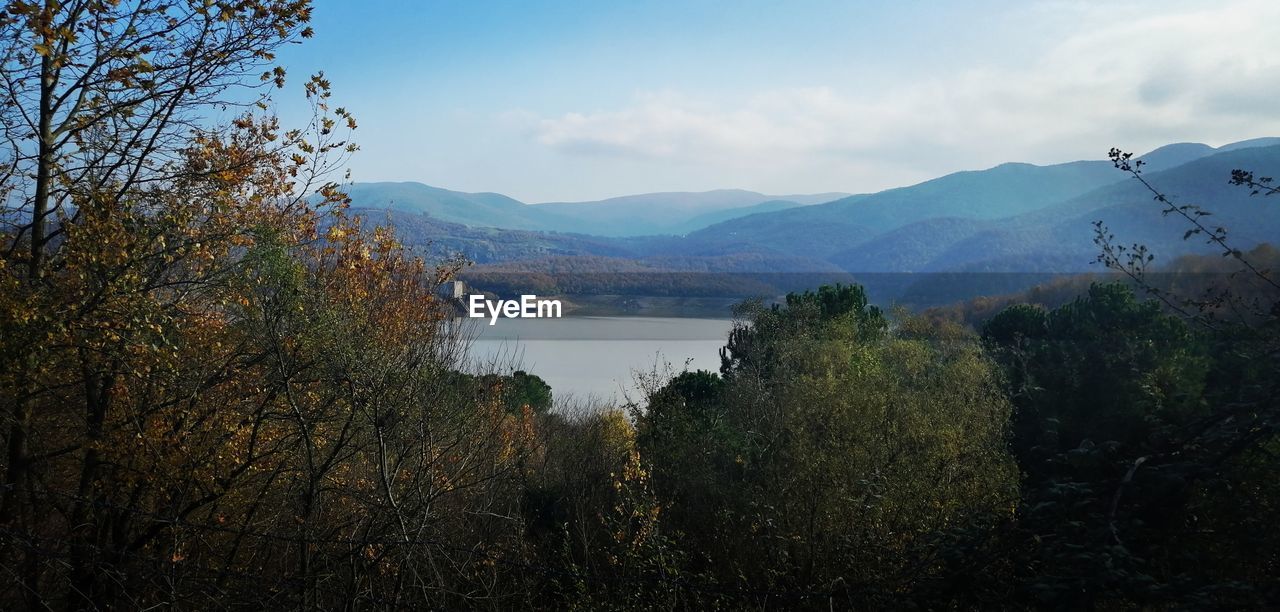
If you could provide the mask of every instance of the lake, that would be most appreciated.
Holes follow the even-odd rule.
[[[571,316],[553,319],[498,319],[495,325],[476,319],[465,320],[465,326],[474,339],[470,349],[470,360],[482,370],[485,364],[512,365],[543,378],[551,387],[557,404],[565,400],[595,400],[613,403],[621,402],[627,394],[635,398],[634,372],[650,371],[667,363],[677,373],[685,368],[719,371],[719,350],[724,344],[733,321],[725,319],[626,316],[594,317]]]

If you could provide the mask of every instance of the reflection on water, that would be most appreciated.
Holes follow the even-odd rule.
[[[717,371],[719,367],[719,349],[723,346],[732,322],[722,319],[647,317],[567,317],[559,319],[499,319],[493,327],[477,320],[468,321],[468,329],[475,338],[470,350],[471,362],[479,367],[483,364],[517,362],[520,368],[541,377],[550,385],[557,400],[573,398],[619,402],[625,391],[635,398],[633,372],[653,370],[654,366],[669,363],[677,372],[684,368]]]

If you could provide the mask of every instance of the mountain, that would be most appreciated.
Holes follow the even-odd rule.
[[[1139,157],[1143,164],[1143,170],[1147,172],[1155,172],[1179,166],[1212,154],[1218,151],[1211,146],[1201,143],[1176,143],[1160,147]]]
[[[885,232],[913,223],[941,217],[973,219],[996,219],[1038,209],[1123,178],[1108,161],[1079,161],[1049,166],[1009,163],[986,170],[959,172],[911,186],[865,195],[851,196],[828,203],[740,217],[701,229],[688,235],[691,241],[727,248],[733,245],[757,245],[784,250],[794,249],[807,256],[831,257]]]
[[[716,190],[705,192],[674,192],[645,194],[617,197],[599,201],[546,203],[532,205],[537,209],[571,221],[557,225],[554,230],[612,236],[633,236],[655,234],[683,234],[720,220],[760,212],[759,205],[773,202],[767,209],[790,208],[838,199],[849,194],[835,193],[807,195],[768,195],[742,190]]]
[[[1265,147],[1280,145],[1280,137],[1261,137],[1237,142],[1221,146],[1216,150],[1221,151],[1230,151],[1239,149]]]
[[[844,214],[803,214],[807,208],[823,208],[825,212],[837,203],[744,216],[720,223],[689,233],[681,246],[681,252],[699,254],[763,251],[786,253],[821,259],[825,259],[846,245],[857,244],[875,236],[878,232],[858,217]],[[851,196],[836,202],[855,202],[866,196]]]
[[[1280,145],[1280,137],[1263,137],[1231,143],[1217,148],[1201,143],[1178,143],[1162,146],[1137,158],[1144,162],[1142,170],[1146,172],[1156,172],[1176,167],[1213,154],[1251,148],[1260,148]]]
[[[786,274],[789,283],[769,282],[772,287],[809,281],[801,273],[853,275],[880,299],[935,303],[980,294],[1016,291],[1058,274],[1097,270],[1093,221],[1101,220],[1121,244],[1145,243],[1160,260],[1215,251],[1201,236],[1182,237],[1189,225],[1175,215],[1165,215],[1144,186],[1106,161],[1083,161],[1046,166],[1010,163],[985,170],[955,173],[916,185],[814,204],[801,197],[777,200],[761,194],[728,190],[698,194],[647,194],[591,203],[528,205],[494,194],[462,194],[418,186],[408,188],[434,196],[429,205],[415,208],[401,202],[381,201],[385,209],[365,209],[362,214],[385,217],[398,227],[406,242],[436,257],[460,252],[508,281],[538,277],[541,286],[674,292],[697,283],[687,276],[681,281],[661,278],[661,274]],[[1236,248],[1247,249],[1280,237],[1280,200],[1259,196],[1227,182],[1234,168],[1252,169],[1265,176],[1280,167],[1280,140],[1266,137],[1215,148],[1195,143],[1170,144],[1143,155],[1143,177],[1180,204],[1200,204],[1213,215],[1202,218],[1211,228],[1226,227]],[[521,213],[503,223],[567,223],[605,227],[625,211],[651,211],[635,227],[686,227],[728,218],[682,235],[677,228],[663,235],[617,236],[471,226],[440,220],[441,211],[467,215]],[[642,277],[623,279],[591,274],[641,273]],[[731,284],[722,277],[697,281]]]
[[[558,256],[640,257],[641,252],[615,239],[584,235],[471,226],[445,221],[425,213],[377,208],[356,208],[353,203],[350,213],[366,218],[371,223],[395,226],[399,238],[404,244],[426,257],[437,260],[459,255],[476,264],[516,261]]]
[[[1008,271],[1054,271],[1087,269],[1096,254],[1091,223],[1098,218],[1112,225],[1113,233],[1125,240],[1142,238],[1168,250],[1170,254],[1197,251],[1179,242],[1185,228],[1151,210],[1151,195],[1136,181],[1105,162],[1077,162],[1066,167],[1089,163],[1089,171],[1106,170],[1093,184],[1106,184],[1062,200],[1045,204],[1071,187],[1059,181],[1052,191],[1022,202],[1032,210],[995,219],[985,215],[944,215],[910,223],[833,252],[827,259],[852,272],[932,272],[985,269]],[[1170,194],[1187,202],[1198,201],[1213,209],[1224,207],[1224,219],[1241,228],[1236,233],[1247,245],[1265,241],[1270,221],[1266,212],[1258,224],[1249,220],[1261,200],[1252,199],[1254,209],[1248,209],[1248,192],[1226,184],[1232,168],[1276,168],[1272,153],[1280,139],[1262,138],[1215,148],[1196,143],[1171,144],[1142,155],[1144,177],[1169,186]],[[857,208],[835,203],[797,211],[785,211],[777,216],[806,217],[829,213],[835,223],[850,223],[826,209],[847,208],[851,214]],[[724,225],[739,228],[758,222],[756,216],[737,219]],[[1063,165],[1019,170],[1034,174],[1057,173]],[[988,179],[1002,179],[996,171],[1011,168],[1005,165],[978,174]],[[922,186],[943,184],[951,176],[900,190],[910,192]],[[946,202],[936,199],[919,208],[935,210]],[[863,205],[874,204],[881,194],[866,197]],[[812,219],[793,219],[789,223],[812,225]],[[1005,189],[993,191],[997,203]],[[708,234],[720,229],[712,226],[703,231]],[[875,220],[861,214],[859,221]],[[962,176],[973,181],[973,172]]]
[[[1093,221],[1102,221],[1120,244],[1144,243],[1159,258],[1166,260],[1182,255],[1215,252],[1218,248],[1207,244],[1202,236],[1182,237],[1190,225],[1177,215],[1162,215],[1162,207],[1139,182],[1131,178],[1034,212],[1005,219],[951,244],[924,267],[924,271],[1075,272],[1089,270],[1099,248],[1094,243]],[[1228,232],[1232,243],[1243,249],[1274,240],[1280,235],[1280,205],[1227,182],[1233,168],[1267,169],[1280,167],[1280,145],[1266,147],[1234,147],[1161,172],[1144,172],[1144,178],[1180,205],[1189,204],[1200,205],[1211,214],[1201,219],[1212,229],[1223,226]]]
[[[1100,160],[1041,166],[1010,162],[986,170],[959,172],[911,186],[847,198],[823,204],[739,217],[698,230],[688,236],[702,251],[757,247],[828,259],[851,271],[912,271],[928,268],[948,268],[944,253],[950,245],[987,227],[982,221],[999,226],[1021,215],[1032,215],[1019,221],[1029,229],[1032,221],[1079,214],[1117,202],[1106,198],[1119,197],[1120,192],[1080,199],[1086,194],[1109,185],[1126,184],[1131,191],[1136,182],[1114,168],[1112,162]],[[1237,158],[1245,166],[1263,168],[1267,165],[1243,163],[1262,150],[1280,144],[1280,138],[1258,138],[1214,148],[1200,143],[1180,143],[1163,146],[1141,156],[1146,174],[1165,171],[1216,155],[1238,152],[1245,157]],[[1054,244],[1055,235],[1043,233],[1035,237]],[[1049,232],[1048,227],[1021,230]],[[1212,179],[1224,184],[1225,177]]]
[[[635,236],[661,234],[681,235],[711,224],[745,215],[824,202],[846,197],[844,193],[775,196],[740,190],[719,190],[707,192],[676,192],[633,195],[598,201],[528,204],[501,194],[457,192],[414,182],[377,182],[351,184],[347,190],[354,207],[429,214],[442,221],[476,227],[564,232],[610,236]]]
[[[695,230],[736,218],[758,213],[771,212],[795,207],[800,204],[794,200],[770,200],[754,205],[710,212],[695,216],[684,223],[684,231],[678,232],[683,235]],[[846,196],[840,195],[830,199],[834,200]]]
[[[374,183],[354,183],[346,189],[354,207],[365,209],[380,209],[401,212],[424,213],[442,221],[473,226],[501,227],[508,229],[547,230],[556,222],[553,215],[546,211],[536,210],[519,201],[497,193],[467,193],[438,188],[415,182],[378,182]]]
[[[876,273],[917,272],[924,269],[945,253],[950,246],[991,227],[998,222],[952,217],[942,217],[912,223],[878,235],[854,247],[840,251],[830,256],[828,260],[846,270],[862,273]]]

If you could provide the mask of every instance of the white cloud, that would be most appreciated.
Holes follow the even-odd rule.
[[[1176,140],[1198,139],[1217,145],[1233,139],[1280,134],[1280,114],[1274,111],[1280,88],[1280,56],[1274,52],[1280,36],[1280,3],[1245,1],[1168,13],[1076,3],[1036,7],[1027,18],[1069,20],[1070,30],[1036,57],[1015,62],[1000,61],[879,91],[858,91],[842,86],[761,90],[732,104],[684,92],[666,91],[641,94],[628,107],[528,118],[526,125],[535,143],[570,156],[612,157],[648,165],[691,166],[708,169],[717,180],[745,186],[825,173],[833,178],[814,188],[877,188],[954,169],[980,167],[1011,160],[1049,163],[1074,158],[1100,158],[1111,145],[1141,150]],[[1011,47],[1010,58],[1024,51]]]

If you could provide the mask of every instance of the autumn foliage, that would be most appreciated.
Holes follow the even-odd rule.
[[[1277,369],[1278,296],[1271,249],[1238,252],[1219,231],[1209,233],[1246,289],[1180,303],[1174,295],[1208,291],[1192,281],[1156,284],[1142,260],[1102,232],[1103,263],[1129,280],[1128,286],[1071,282],[921,317],[874,308],[860,286],[838,286],[790,294],[777,306],[747,301],[725,344],[720,372],[657,372],[641,377],[643,395],[624,405],[570,412],[535,373],[478,367],[439,287],[462,269],[459,260],[427,261],[398,242],[393,231],[353,216],[335,174],[354,151],[352,114],[331,104],[330,83],[320,74],[301,82],[313,118],[300,129],[281,126],[268,96],[289,84],[274,52],[311,35],[307,0],[9,0],[0,17],[0,418],[0,609],[491,609],[975,608],[1273,607],[1279,600]],[[1161,194],[1118,154],[1115,161],[1193,225],[1204,215]],[[1270,180],[1239,170],[1232,180],[1265,197],[1277,193]],[[562,280],[639,291],[568,267]],[[498,281],[522,270],[491,268]]]
[[[153,604],[254,606],[286,601],[315,606],[341,601],[396,602],[407,589],[441,588],[456,575],[471,581],[486,565],[483,555],[427,569],[435,541],[466,549],[498,530],[478,510],[501,517],[512,494],[497,495],[530,441],[529,415],[507,411],[499,389],[452,384],[458,349],[435,289],[457,266],[432,266],[406,252],[386,228],[369,229],[345,214],[345,196],[326,178],[355,147],[346,138],[356,121],[329,103],[329,83],[320,75],[304,83],[316,119],[304,129],[284,129],[266,112],[265,91],[285,85],[272,49],[309,34],[307,2],[11,2],[1,14],[6,90],[3,224],[0,228],[0,376],[5,458],[0,503],[4,603],[32,607],[145,607]],[[210,123],[204,115],[218,104],[244,109],[224,124]],[[237,86],[263,83],[247,101]]]

